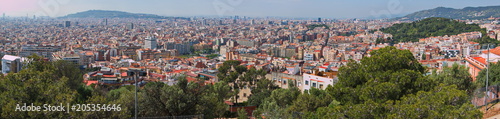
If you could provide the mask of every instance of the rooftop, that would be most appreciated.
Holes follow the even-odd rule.
[[[20,59],[21,57],[10,55],[4,55],[4,57],[2,59],[13,61],[17,59]]]

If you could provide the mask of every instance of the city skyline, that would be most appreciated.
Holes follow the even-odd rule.
[[[377,18],[396,17],[423,10],[432,9],[438,7],[448,7],[458,9],[466,7],[493,6],[500,5],[500,1],[486,0],[469,1],[461,0],[456,1],[446,0],[440,1],[422,0],[418,1],[414,0],[379,0],[375,1],[363,0],[346,1],[334,0],[331,1],[319,0],[247,0],[151,0],[148,2],[141,1],[121,0],[109,0],[105,1],[89,0],[17,0],[15,1],[9,1],[0,5],[0,13],[15,17],[26,16],[44,16],[59,17],[74,13],[90,10],[108,10],[121,11],[133,13],[140,13],[153,14],[165,16],[238,16],[261,17],[273,16],[282,17],[301,17],[314,18],[318,17],[327,18]]]

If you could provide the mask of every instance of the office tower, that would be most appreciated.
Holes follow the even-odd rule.
[[[144,48],[155,49],[157,49],[157,40],[155,36],[148,36],[145,40]]]
[[[108,19],[104,19],[105,24],[104,22],[105,26],[109,25],[108,24]]]
[[[134,25],[135,24],[131,23],[127,25],[127,28],[130,30],[134,29]]]
[[[69,21],[65,21],[64,27],[70,27],[71,26],[71,22]]]
[[[322,22],[322,19],[320,18],[318,18],[318,22]]]
[[[15,73],[20,71],[22,67],[23,64],[22,59],[25,59],[18,56],[8,55],[4,55],[1,60],[2,68],[2,69],[1,73],[5,74],[10,73]]]
[[[3,14],[3,18],[5,19],[6,18],[6,14],[4,12]]]

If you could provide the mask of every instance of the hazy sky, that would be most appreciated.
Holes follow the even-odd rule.
[[[403,15],[417,11],[443,6],[444,7],[461,8],[470,6],[474,7],[481,6],[493,6],[500,5],[500,0],[0,0],[0,14],[4,13],[8,16],[28,16],[32,17],[33,15],[42,16],[42,15],[56,17],[78,12],[89,10],[115,10],[136,13],[146,13],[170,16],[232,16],[237,15],[241,16],[262,17],[271,16],[294,17],[303,17],[344,18],[362,18],[373,17],[378,18],[383,17]]]

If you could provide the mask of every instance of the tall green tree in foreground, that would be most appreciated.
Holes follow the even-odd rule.
[[[442,83],[448,85],[456,85],[459,90],[463,90],[467,92],[467,94],[472,95],[473,92],[476,87],[474,83],[472,82],[472,78],[470,74],[468,71],[467,67],[459,65],[460,64],[453,64],[452,67],[444,67],[442,72],[438,72],[434,71],[433,72],[429,77],[434,80],[438,83]]]
[[[393,47],[387,47],[379,50],[376,50],[370,53],[371,57],[364,58],[359,62],[352,61],[346,66],[339,69],[339,82],[332,88],[327,90],[343,104],[359,104],[368,101],[372,101],[380,103],[390,100],[397,100],[407,94],[415,93],[422,90],[426,91],[432,89],[432,81],[422,76],[426,69],[416,60],[410,51],[406,50],[400,50]]]
[[[24,104],[29,105],[43,106],[44,104],[57,105],[61,104],[65,105],[68,103],[72,104],[80,97],[75,89],[79,87],[82,83],[74,80],[80,80],[78,79],[70,79],[73,78],[69,72],[72,72],[77,74],[80,72],[71,68],[63,68],[69,70],[66,72],[58,72],[58,68],[62,67],[55,65],[56,63],[46,61],[41,57],[35,55],[27,58],[31,60],[24,68],[24,69],[17,73],[11,73],[4,77],[0,77],[0,118],[67,118],[76,113],[68,114],[66,112],[50,111],[17,111],[15,110],[18,105],[23,106]],[[61,61],[57,64],[66,62]]]
[[[489,68],[489,79],[488,81],[489,85],[499,85],[500,83],[500,63],[490,63]],[[485,87],[486,76],[487,70],[485,69],[483,70],[481,70],[476,78],[476,83],[478,87]]]
[[[227,99],[232,95],[230,92],[230,87],[224,82],[220,82],[213,85],[209,85],[203,86],[198,83],[194,82],[189,82],[184,78],[180,77],[177,84],[171,86],[165,84],[161,82],[152,82],[147,84],[141,92],[142,92],[140,96],[143,97],[139,100],[140,106],[140,115],[144,117],[178,116],[185,115],[193,115],[204,114],[205,117],[210,118],[222,117],[228,106],[223,101]]]
[[[339,70],[339,83],[332,87],[326,89],[339,103],[332,102],[328,107],[320,107],[314,112],[306,112],[303,117],[312,118],[455,118],[481,118],[481,112],[473,107],[469,100],[470,99],[466,92],[465,88],[458,88],[457,85],[463,86],[461,82],[448,81],[444,79],[435,80],[422,74],[426,71],[408,50],[400,50],[393,47],[386,47],[370,53],[371,57],[364,58],[359,62],[355,62],[351,61],[347,66],[343,67]],[[458,79],[463,77],[454,77],[458,80],[468,80],[466,79]]]

